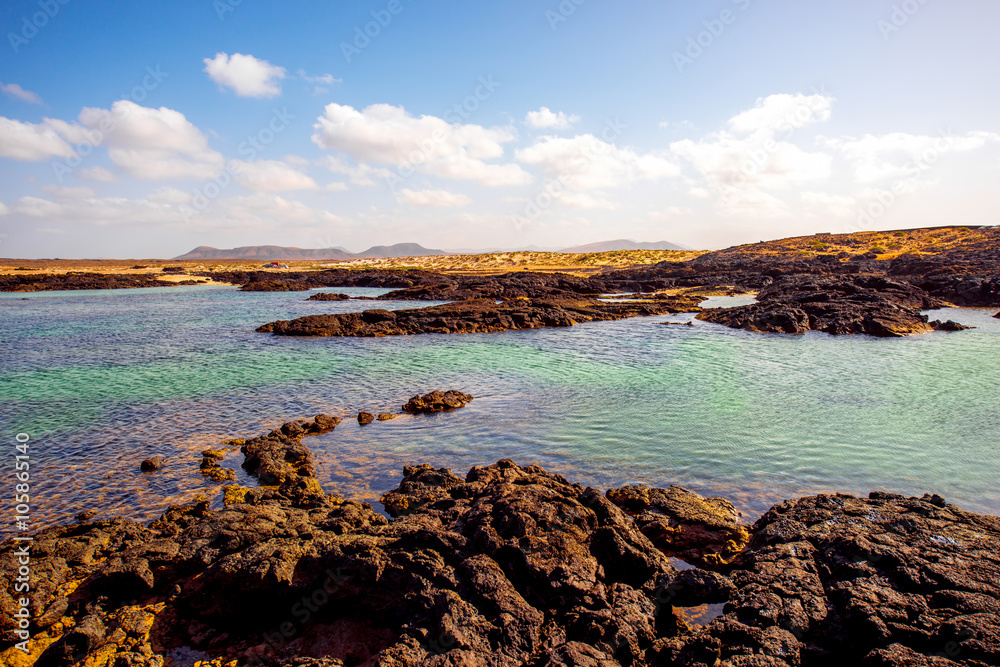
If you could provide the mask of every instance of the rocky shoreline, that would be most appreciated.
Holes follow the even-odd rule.
[[[8,666],[126,667],[175,665],[326,667],[337,665],[602,666],[823,667],[842,664],[943,667],[996,665],[1000,657],[1000,518],[965,512],[935,495],[913,498],[878,492],[866,498],[827,494],[780,503],[755,522],[747,525],[729,502],[680,489],[633,486],[599,492],[540,469],[505,460],[458,475],[442,468],[407,466],[399,486],[381,499],[389,519],[370,506],[327,493],[318,482],[307,437],[335,429],[341,418],[318,414],[253,439],[224,444],[242,449],[245,469],[260,480],[259,488],[224,487],[225,507],[213,510],[207,502],[172,507],[148,526],[120,518],[47,529],[33,535],[31,593],[18,593],[9,579],[0,588],[0,662]],[[473,398],[459,392],[434,392],[408,401],[412,413],[457,409]],[[20,595],[29,595],[33,653],[26,655],[13,646],[14,615]],[[724,603],[721,614],[700,627],[685,622],[685,610]],[[19,544],[0,543],[0,568],[14,572]]]
[[[583,297],[515,298],[503,301],[475,298],[438,306],[390,311],[383,309],[373,309],[355,313],[305,316],[294,320],[273,322],[259,327],[258,332],[290,336],[352,336],[369,337],[439,333],[477,333],[532,329],[544,327],[567,327],[582,322],[616,320],[634,317],[698,311],[700,299],[688,296],[676,296],[652,300],[611,303]]]

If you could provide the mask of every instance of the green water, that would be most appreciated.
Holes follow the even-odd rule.
[[[603,487],[626,483],[675,484],[728,496],[752,514],[781,499],[815,492],[889,490],[907,494],[937,493],[969,509],[1000,514],[1000,323],[988,310],[954,310],[940,314],[979,328],[893,340],[825,335],[765,336],[698,322],[692,327],[663,326],[664,321],[687,321],[686,315],[586,324],[567,329],[454,336],[432,335],[375,339],[283,338],[253,332],[261,323],[309,314],[364,309],[365,302],[306,302],[304,293],[242,293],[232,288],[190,287],[0,296],[0,395],[4,438],[28,432],[37,458],[37,517],[40,522],[61,520],[84,508],[151,518],[169,502],[203,492],[215,498],[219,489],[197,476],[198,451],[227,438],[252,436],[285,420],[317,414],[393,410],[414,393],[449,387],[472,393],[477,399],[462,411],[428,418],[405,417],[363,428],[348,420],[331,434],[307,440],[319,458],[321,479],[330,490],[371,499],[396,485],[402,465],[427,462],[461,471],[505,457],[542,465],[583,483]],[[168,468],[155,476],[138,473],[138,461],[154,453],[168,456]],[[342,290],[355,295],[380,293],[373,290]],[[413,307],[413,303],[388,303],[387,307]],[[238,454],[226,463],[238,468]]]

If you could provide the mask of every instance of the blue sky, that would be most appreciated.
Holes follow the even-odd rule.
[[[416,242],[434,248],[561,247],[608,239],[668,240],[694,247],[715,247],[797,234],[951,224],[996,224],[1000,169],[1000,5],[990,0],[810,3],[739,0],[610,3],[597,0],[465,3],[406,0],[343,3],[216,0],[132,3],[7,0],[0,16],[0,257],[145,257],[178,255],[194,247],[269,244],[360,249],[381,243]]]

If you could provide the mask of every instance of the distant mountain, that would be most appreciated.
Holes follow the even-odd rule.
[[[571,248],[567,248],[559,251],[565,253],[584,253],[603,252],[625,250],[689,250],[686,247],[664,241],[658,242],[637,242],[626,239],[619,239],[610,241],[598,242]]]
[[[241,259],[261,261],[327,260],[346,261],[356,259],[391,258],[413,256],[444,255],[444,251],[424,248],[418,244],[410,243],[403,243],[390,246],[376,246],[359,253],[350,253],[342,248],[308,249],[293,247],[269,246],[248,246],[229,249],[220,249],[201,245],[190,252],[173,259],[180,260]]]

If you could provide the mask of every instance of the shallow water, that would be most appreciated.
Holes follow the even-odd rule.
[[[245,293],[229,287],[190,287],[0,295],[0,424],[10,452],[3,464],[12,469],[14,434],[29,433],[33,456],[33,517],[37,525],[65,520],[83,509],[150,519],[168,504],[203,492],[218,504],[219,486],[202,480],[197,470],[201,450],[230,438],[254,436],[287,420],[324,412],[395,411],[413,393],[455,387],[477,398],[460,412],[426,417],[404,417],[363,427],[348,419],[332,433],[305,441],[316,452],[326,489],[373,501],[397,484],[403,464],[428,463],[458,471],[504,458],[539,464],[579,482],[603,488],[628,483],[675,484],[728,497],[752,517],[781,499],[817,492],[887,490],[912,495],[934,492],[968,509],[1000,514],[1000,323],[989,309],[952,309],[931,315],[980,327],[972,331],[892,338],[759,335],[696,321],[694,327],[662,325],[692,320],[692,315],[673,315],[522,332],[359,339],[277,337],[253,331],[261,323],[309,314],[366,309],[370,302],[307,302],[305,292]],[[155,453],[168,457],[168,467],[154,474],[139,473],[138,462]],[[237,450],[225,462],[249,485]],[[713,298],[708,305],[734,305],[747,299]],[[376,295],[382,290],[337,289],[351,295]],[[414,302],[392,302],[377,307],[414,308]]]

